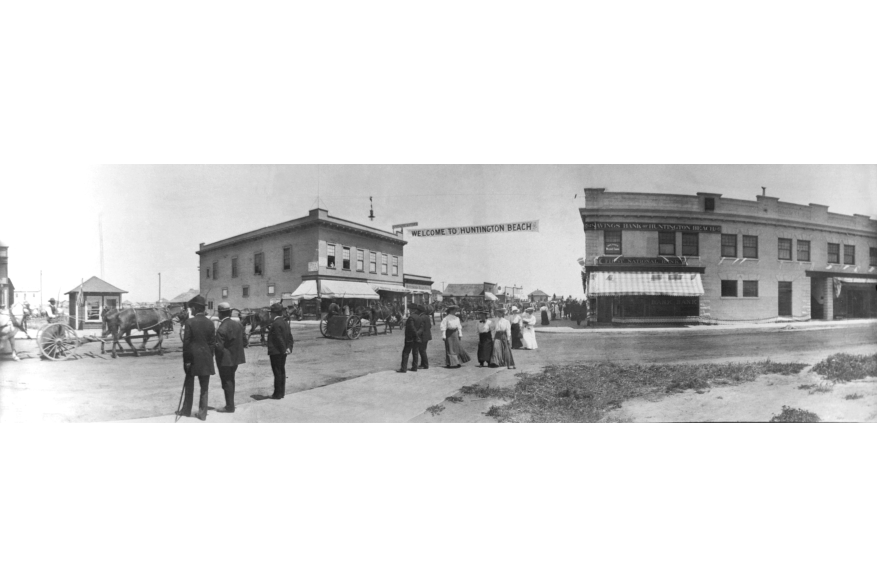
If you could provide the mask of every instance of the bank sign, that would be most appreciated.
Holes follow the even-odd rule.
[[[451,227],[427,229],[409,229],[411,237],[457,236],[469,235],[476,234],[496,234],[526,232],[539,232],[539,220],[533,221],[515,222],[459,227]]]
[[[673,256],[645,257],[628,257],[620,256],[616,257],[610,256],[601,256],[596,259],[598,265],[670,265],[683,266],[688,264],[683,257]]]
[[[654,231],[706,232],[717,233],[721,233],[721,226],[717,225],[687,224],[634,223],[626,223],[584,222],[584,230],[631,230]]]

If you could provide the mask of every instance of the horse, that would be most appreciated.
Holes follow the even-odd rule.
[[[354,313],[360,320],[365,319],[369,320],[369,334],[373,332],[377,335],[377,320],[383,320],[385,327],[384,333],[392,333],[393,328],[397,326],[401,327],[402,321],[402,317],[397,307],[381,304],[371,305],[367,307],[361,305],[354,309]]]
[[[251,311],[245,315],[241,315],[240,323],[244,330],[247,340],[257,332],[260,334],[260,343],[264,345],[267,331],[273,319],[269,308],[263,308]],[[250,329],[249,333],[245,332],[248,325]]]
[[[15,316],[12,310],[0,309],[0,343],[5,340],[9,342],[13,361],[19,361],[20,359],[15,351],[14,338],[18,331],[22,331],[26,333],[20,321]]]
[[[120,350],[124,350],[118,339],[123,336],[136,357],[140,354],[131,342],[131,330],[136,329],[143,332],[143,340],[140,350],[146,350],[146,345],[150,335],[150,331],[154,332],[159,340],[152,350],[159,349],[159,354],[163,354],[161,330],[169,323],[176,319],[184,324],[186,311],[182,309],[179,313],[173,314],[166,309],[160,308],[129,308],[121,310],[113,308],[105,308],[102,312],[102,316],[105,326],[104,333],[112,333],[113,337],[111,352],[113,358],[117,358],[116,349],[117,344]]]
[[[431,320],[433,325],[435,325],[435,315],[436,311],[441,312],[441,309],[436,302],[431,303],[422,305],[424,312]]]
[[[32,338],[27,331],[29,318],[33,315],[29,303],[25,302],[23,303],[18,303],[13,305],[9,314],[12,316],[20,315],[21,317],[19,320],[21,331],[25,334],[28,339]]]

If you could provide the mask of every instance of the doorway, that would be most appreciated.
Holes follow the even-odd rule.
[[[778,284],[778,316],[785,316],[792,317],[792,282],[786,282],[780,281]]]

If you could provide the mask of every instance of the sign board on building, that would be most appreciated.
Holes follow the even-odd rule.
[[[685,224],[642,223],[632,223],[584,222],[584,230],[632,230],[657,231],[707,232],[721,233],[721,225]]]
[[[309,262],[308,265],[308,271],[312,272],[317,271],[318,271],[319,267],[319,263],[317,262]]]
[[[598,265],[687,265],[686,259],[676,256],[646,257],[628,257],[620,256],[616,257],[606,256],[601,256],[596,259]]]
[[[476,234],[495,234],[525,232],[539,232],[539,220],[529,221],[491,224],[461,227],[450,227],[426,229],[411,229],[410,233],[412,237],[455,236],[460,236]]]
[[[400,229],[417,226],[420,224],[416,222],[412,222],[414,223],[409,223],[393,225],[392,228],[395,232],[396,229]]]

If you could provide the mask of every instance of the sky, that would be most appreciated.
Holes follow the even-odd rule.
[[[539,220],[540,232],[424,238],[413,238],[406,233],[404,272],[431,276],[437,289],[449,283],[493,282],[505,286],[522,286],[525,293],[538,289],[557,295],[582,295],[577,259],[584,255],[584,237],[579,211],[586,186],[618,191],[694,194],[699,191],[720,193],[727,198],[753,200],[765,185],[767,194],[792,203],[826,203],[834,213],[877,215],[877,165],[257,165],[71,165],[51,169],[22,167],[2,177],[4,193],[13,194],[0,221],[0,237],[9,248],[10,276],[18,290],[39,289],[41,271],[45,298],[59,296],[100,271],[99,217],[103,229],[104,279],[128,292],[127,301],[157,301],[161,274],[161,297],[170,298],[198,285],[198,245],[306,215],[320,201],[331,215],[390,231],[393,224],[417,222],[423,228]],[[369,197],[373,198],[375,221],[368,220]]]

